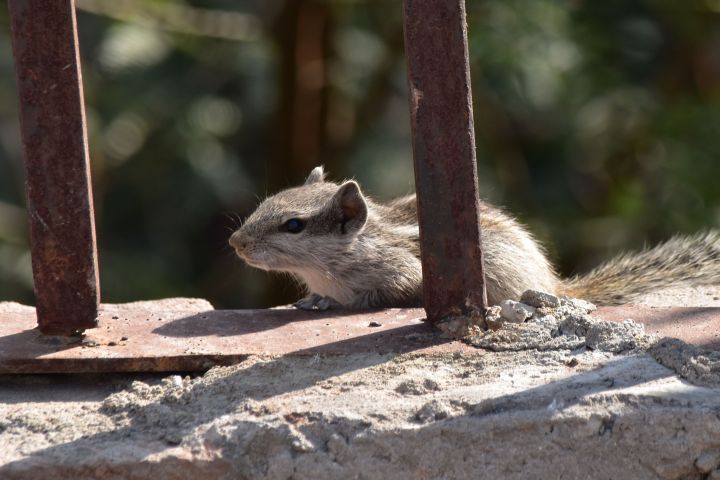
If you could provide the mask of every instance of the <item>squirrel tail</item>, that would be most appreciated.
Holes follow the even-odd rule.
[[[706,285],[720,285],[720,232],[709,231],[689,236],[676,236],[666,242],[640,252],[623,254],[585,274],[563,281],[560,293],[573,297],[587,299],[601,305],[615,305],[629,303],[639,296],[654,291],[671,287]]]

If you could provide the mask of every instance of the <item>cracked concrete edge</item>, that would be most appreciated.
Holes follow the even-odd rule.
[[[455,403],[448,399],[428,400],[417,395],[409,417],[396,421],[374,419],[331,401],[329,409],[291,399],[279,405],[265,402],[247,402],[239,409],[198,425],[177,438],[158,426],[158,417],[136,417],[135,429],[145,423],[146,430],[108,432],[53,447],[0,468],[4,480],[22,480],[40,478],[104,478],[143,479],[151,476],[174,479],[191,479],[202,475],[220,479],[241,478],[509,478],[707,478],[717,472],[720,447],[720,401],[716,390],[688,386],[669,377],[650,384],[580,395],[589,388],[588,378],[571,382],[572,391],[566,391],[562,401],[557,400],[563,386],[539,396],[509,397],[500,402],[493,398]],[[217,369],[197,394],[220,403],[236,394],[221,379],[241,379],[234,367]],[[663,371],[645,356],[635,356],[627,362],[620,360],[603,372],[593,372],[591,383],[619,375],[618,369],[630,372],[650,368],[657,375]],[[272,359],[256,360],[262,369],[249,375],[258,381],[258,374],[277,369]],[[171,392],[159,393],[161,405],[170,406]],[[150,402],[155,414],[163,412]],[[294,363],[281,360],[287,367]]]

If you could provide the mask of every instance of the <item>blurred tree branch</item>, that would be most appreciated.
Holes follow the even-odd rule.
[[[137,24],[145,27],[166,30],[171,32],[197,35],[239,41],[257,41],[263,36],[263,22],[255,15],[233,11],[206,9],[164,2],[137,0],[76,0],[77,8],[86,12],[109,17],[120,21]]]

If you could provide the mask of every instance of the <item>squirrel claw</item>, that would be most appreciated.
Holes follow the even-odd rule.
[[[324,297],[316,294],[312,294],[299,300],[292,305],[295,307],[302,310],[328,310],[342,307],[343,306],[331,297]]]
[[[317,308],[320,310],[325,310],[342,308],[342,305],[331,297],[323,297],[318,301]]]
[[[321,297],[317,295],[313,294],[299,300],[293,304],[294,307],[303,310],[311,310],[315,308],[317,304]]]

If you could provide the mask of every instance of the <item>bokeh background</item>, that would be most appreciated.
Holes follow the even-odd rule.
[[[206,0],[202,1],[78,0],[78,16],[99,241],[103,301],[114,302],[174,296],[206,297],[218,308],[263,307],[296,299],[299,293],[288,279],[251,269],[235,259],[225,243],[232,229],[266,194],[299,183],[314,165],[324,164],[333,178],[356,177],[370,194],[382,200],[413,191],[413,181],[400,0]],[[718,227],[720,215],[720,0],[572,0],[467,0],[481,195],[508,208],[544,241],[563,275],[581,272],[623,250],[659,242],[675,233]],[[0,299],[34,303],[24,203],[22,157],[7,8],[0,6]]]

